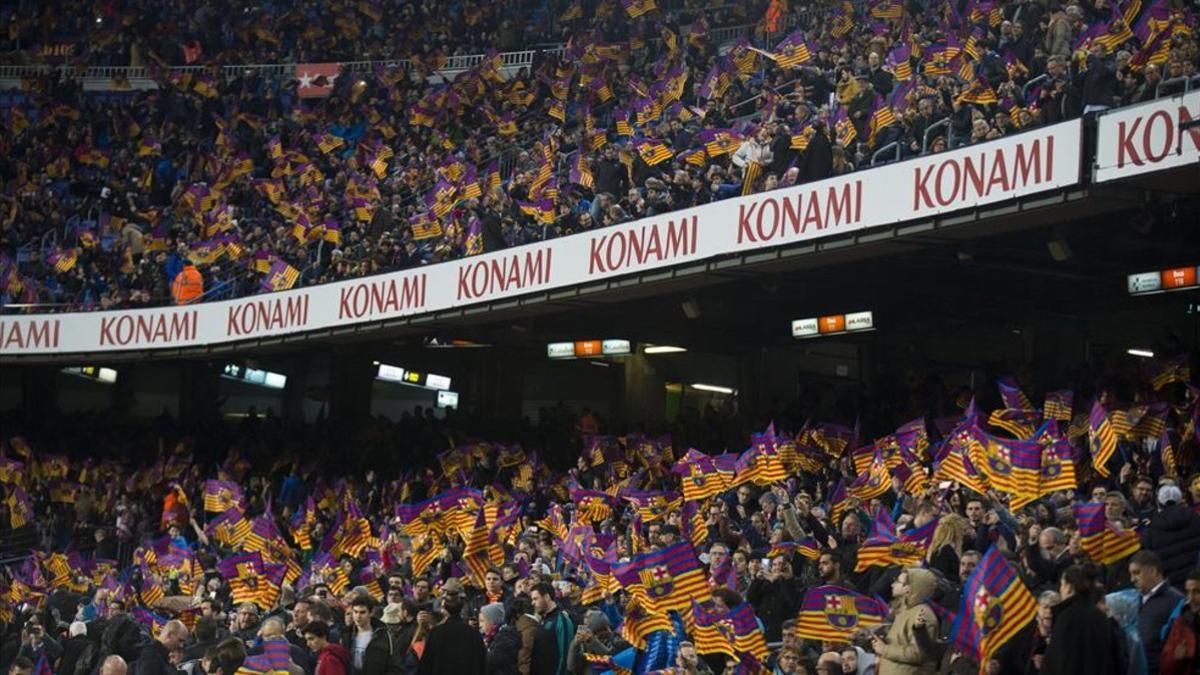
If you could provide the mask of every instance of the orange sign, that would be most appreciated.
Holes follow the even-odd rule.
[[[587,341],[575,341],[575,357],[581,357],[597,356],[602,354],[602,340],[589,340]]]
[[[820,333],[835,333],[845,331],[845,319],[844,315],[832,315],[819,318],[819,329]]]
[[[1195,266],[1184,267],[1164,270],[1161,272],[1162,286],[1164,290],[1183,288],[1197,285],[1197,270]]]

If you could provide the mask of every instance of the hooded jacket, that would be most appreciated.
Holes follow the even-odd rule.
[[[331,642],[318,652],[315,675],[349,675],[351,668],[351,658],[349,652],[339,644]]]
[[[878,655],[877,675],[934,675],[937,671],[937,655],[924,652],[918,644],[915,634],[917,617],[923,617],[926,630],[935,635],[939,634],[937,618],[927,603],[936,589],[936,579],[930,571],[919,568],[906,568],[911,594],[902,600],[903,608],[898,611],[885,639],[886,645]]]

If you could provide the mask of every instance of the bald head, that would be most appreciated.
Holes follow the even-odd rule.
[[[170,651],[181,649],[185,643],[188,637],[188,630],[184,624],[178,620],[171,620],[166,623],[159,632],[158,640]]]
[[[260,630],[260,635],[264,638],[285,637],[285,625],[281,619],[277,617],[270,617],[264,621]]]
[[[115,655],[109,655],[103,662],[100,671],[100,675],[126,675],[127,671],[127,665],[125,661],[121,656]]]

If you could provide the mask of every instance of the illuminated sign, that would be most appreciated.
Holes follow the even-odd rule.
[[[441,375],[430,373],[426,375],[426,376],[424,385],[428,388],[438,390],[449,390],[451,385],[451,378]]]
[[[287,377],[282,374],[264,370],[246,367],[235,364],[227,364],[222,373],[222,377],[257,386],[275,389],[282,389],[286,388]]]
[[[602,354],[602,341],[598,340],[588,340],[584,341],[576,341],[574,356],[584,358],[592,356],[598,356]]]
[[[557,359],[574,358],[575,352],[575,346],[573,342],[560,342],[556,343],[549,343],[547,346],[547,357],[553,359]]]
[[[1127,290],[1130,295],[1141,295],[1182,290],[1188,290],[1200,287],[1200,269],[1195,266],[1183,266],[1156,271],[1127,275]]]
[[[438,391],[436,405],[440,408],[447,408],[458,409],[459,397],[458,392],[450,391]]]
[[[631,353],[631,344],[629,340],[619,339],[602,340],[602,351],[603,355],[627,355]]]
[[[792,320],[792,335],[796,338],[808,338],[870,331],[874,330],[873,312],[868,311]]]
[[[397,382],[404,382],[404,369],[402,368],[386,364],[379,364],[376,377],[381,380]]]
[[[416,386],[436,390],[448,390],[451,385],[451,378],[433,373],[424,374],[397,366],[375,362],[377,369],[376,379],[408,385]]]
[[[625,339],[592,339],[570,342],[555,342],[547,344],[547,358],[561,360],[580,358],[592,358],[604,356],[620,356],[632,354],[633,348],[632,341]]]

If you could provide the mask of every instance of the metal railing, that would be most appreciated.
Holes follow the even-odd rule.
[[[151,78],[152,68],[145,66],[92,66],[79,73],[73,65],[30,64],[26,65],[0,65],[0,79],[19,79],[24,77],[50,74],[55,72],[65,75],[72,75],[79,79],[110,80],[117,78],[132,80]],[[251,64],[227,65],[218,67],[221,74],[232,77],[247,74],[253,74],[266,78],[294,76],[298,63],[281,63],[277,64]],[[545,49],[536,49],[499,53],[502,68],[516,68],[532,66],[539,55],[560,53],[566,48],[561,44]],[[341,62],[343,73],[363,73],[372,71],[376,67],[399,67],[405,70],[412,70],[413,66],[411,59],[394,59]],[[450,56],[439,72],[452,72],[468,70],[481,64],[487,58],[486,54]],[[199,74],[210,71],[212,67],[200,65],[166,66],[166,72],[174,74]]]
[[[1050,75],[1047,72],[1030,80],[1023,85],[1021,91],[1021,100],[1027,104],[1028,102],[1028,92],[1032,87],[1050,79]]]
[[[874,166],[880,163],[881,156],[888,152],[893,152],[894,156],[889,161],[899,161],[902,148],[900,141],[894,141],[883,146],[876,150],[872,155],[870,161],[870,165]]]
[[[1175,95],[1179,93],[1189,93],[1194,82],[1200,88],[1200,74],[1196,74],[1189,76],[1180,76],[1160,81],[1155,89],[1155,98],[1161,98],[1163,95],[1163,88],[1169,85],[1173,87],[1181,83],[1183,84],[1183,92],[1169,92],[1168,95]]]
[[[946,133],[947,147],[950,147],[951,143],[953,130],[951,117],[946,117],[932,124],[925,129],[922,140],[922,155],[927,154],[930,142],[932,132],[942,127],[946,127]]]

